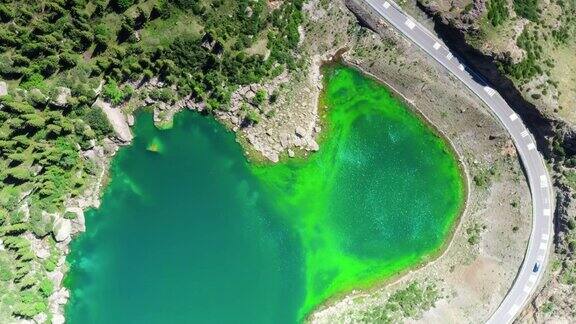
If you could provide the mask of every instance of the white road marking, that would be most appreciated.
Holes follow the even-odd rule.
[[[537,261],[539,262],[543,262],[544,260],[544,256],[545,255],[541,254],[537,257]]]
[[[459,66],[459,69],[462,71],[464,71],[464,67],[461,63]]]
[[[507,293],[504,301],[495,314],[491,316],[491,320],[508,317],[506,316],[515,317],[522,305],[526,302],[526,298],[529,296],[528,292],[520,293],[523,288],[522,279],[526,279],[525,275],[529,275],[529,280],[533,288],[541,274],[532,274],[532,269],[528,269],[527,271],[519,273],[517,278],[519,278],[518,282],[514,283],[510,292]],[[548,190],[537,191],[537,190],[532,193],[533,204],[537,201],[538,196],[545,201],[544,206],[549,207],[551,206],[550,200],[551,200],[550,194]],[[477,91],[480,96],[485,100],[487,105],[495,112],[497,107],[493,107],[493,103],[484,96],[479,93],[477,88],[478,84],[473,83],[471,87],[468,80],[461,80],[474,91]],[[526,141],[522,143],[527,146],[528,150],[536,150],[537,148],[535,142],[531,137],[528,131],[522,133],[522,137],[527,137]],[[416,26],[417,24],[409,15],[404,15],[405,22],[404,24],[411,29],[418,27],[419,31],[427,32],[424,27]],[[546,250],[549,246],[549,244],[545,244],[546,246],[544,250],[536,250],[538,249],[537,245],[543,241],[537,242],[537,238],[532,238],[535,244],[532,251],[526,251],[525,255],[528,259],[529,253],[535,252],[539,255],[546,255]],[[492,98],[497,92],[497,91],[487,86],[483,90]],[[538,152],[532,152],[528,157],[530,160],[535,159],[541,162],[541,156],[535,154]],[[507,129],[514,136],[518,134],[516,130]],[[402,29],[408,38],[412,38],[409,32],[404,29]],[[531,168],[530,164],[526,162],[526,167],[529,173]],[[416,45],[423,47],[417,40],[412,39]],[[545,267],[544,260],[543,258],[540,267]],[[434,43],[434,40],[428,40],[427,45],[428,47],[430,42]],[[458,65],[460,63],[456,58],[454,64]],[[548,212],[544,211],[544,214],[550,215],[550,209]],[[522,132],[526,127],[519,127]],[[548,223],[551,219],[543,219]],[[447,65],[445,61],[439,63]],[[506,107],[506,102],[502,104]],[[384,18],[390,20],[390,18],[382,17]],[[530,184],[535,185],[532,181]],[[550,224],[546,224],[546,226],[550,226]],[[508,315],[504,315],[506,311]]]
[[[551,216],[551,210],[549,209],[543,209],[543,216],[544,216],[548,217]]]
[[[433,46],[434,49],[437,50],[441,47],[440,43],[436,42],[435,43]]]
[[[390,2],[389,4],[386,0],[383,4],[383,6],[386,10],[387,9],[390,7]]]
[[[521,137],[523,137],[523,138],[527,136],[529,135],[527,134],[529,134],[527,130],[524,130],[524,131],[520,133]]]
[[[485,85],[484,89],[487,94],[491,97],[494,95],[495,91],[495,90],[490,87],[486,86]]]
[[[541,245],[539,246],[540,250],[545,250],[547,248],[547,244],[543,242],[539,244]]]
[[[531,290],[531,286],[527,285],[526,285],[523,290],[526,294],[527,293]]]
[[[446,56],[447,59],[450,60],[453,58],[453,54],[449,52]]]
[[[509,117],[511,121],[514,121],[518,119],[518,115],[515,113],[514,113],[509,116]]]
[[[405,24],[408,28],[412,30],[415,26],[415,24],[412,20],[408,19],[405,22]]]
[[[548,187],[548,183],[546,175],[541,175],[540,178],[540,184],[541,188],[546,188]]]
[[[543,241],[547,241],[549,239],[549,235],[547,234],[542,234],[542,236],[541,236]]]

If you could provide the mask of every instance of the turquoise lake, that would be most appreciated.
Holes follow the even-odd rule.
[[[337,65],[325,69],[325,91],[322,102],[329,107],[326,119],[326,135],[318,152],[305,159],[295,159],[274,165],[249,163],[230,132],[210,118],[187,111],[177,114],[172,129],[162,131],[155,128],[149,113],[138,114],[133,145],[122,148],[113,159],[110,182],[105,190],[100,208],[86,212],[87,232],[74,239],[68,259],[70,270],[65,281],[72,294],[65,313],[68,323],[299,323],[315,308],[334,297],[356,288],[366,288],[428,260],[438,252],[449,237],[463,205],[465,194],[464,185],[456,158],[446,143],[383,86],[352,69]]]

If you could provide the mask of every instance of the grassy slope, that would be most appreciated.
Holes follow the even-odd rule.
[[[510,76],[526,98],[547,113],[558,116],[576,125],[576,111],[573,107],[576,96],[576,70],[574,69],[576,58],[573,54],[576,50],[576,0],[553,0],[548,3],[542,0],[487,0],[486,7],[466,32],[470,43],[481,51],[494,54],[499,59],[506,74]],[[471,1],[420,0],[424,5],[436,4],[442,14],[461,24],[470,24],[464,17],[470,11]],[[506,58],[508,51],[513,51],[512,56],[522,61],[514,64]],[[510,42],[519,38],[529,39],[524,42],[516,40],[518,48]],[[522,37],[518,31],[523,31]]]

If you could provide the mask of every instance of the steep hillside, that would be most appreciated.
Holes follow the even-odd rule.
[[[576,68],[574,63],[576,48],[576,2],[572,0],[545,1],[533,0],[467,0],[457,1],[435,0],[418,0],[419,5],[431,14],[441,17],[442,21],[464,32],[467,42],[482,52],[493,57],[497,62],[501,72],[512,79],[514,83],[528,101],[532,102],[544,113],[566,120],[572,124],[576,124],[576,110],[574,106],[576,95]]]
[[[435,29],[448,45],[498,88],[505,98],[523,118],[536,135],[540,148],[547,157],[553,171],[556,190],[555,254],[549,272],[548,280],[524,315],[524,320],[539,322],[553,319],[573,321],[576,316],[575,308],[576,302],[572,297],[576,292],[576,222],[575,218],[576,206],[576,99],[576,2],[572,0],[458,0],[454,1],[438,0],[419,0],[402,4],[408,8],[419,8],[433,19]]]

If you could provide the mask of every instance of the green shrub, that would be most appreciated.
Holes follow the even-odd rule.
[[[167,103],[172,103],[174,102],[176,98],[175,94],[173,90],[169,88],[157,88],[150,91],[149,96],[150,98]]]
[[[576,171],[572,170],[570,171],[565,172],[565,176],[569,186],[574,190],[576,191]]]
[[[28,92],[28,99],[30,103],[36,107],[40,107],[44,106],[47,102],[48,98],[39,90],[35,88]]]
[[[13,280],[12,279],[12,273],[10,269],[8,264],[0,264],[0,281],[4,281],[4,282]]]
[[[546,314],[548,313],[552,313],[554,309],[554,303],[550,301],[546,301],[542,306],[542,312]]]
[[[30,213],[30,228],[33,233],[38,237],[44,237],[49,234],[52,230],[52,219],[43,215],[42,211],[36,208],[31,208]]]
[[[41,280],[39,284],[39,290],[44,297],[49,297],[54,291],[54,286],[53,282],[49,279],[47,278],[45,278]]]
[[[508,18],[509,14],[506,0],[491,0],[488,4],[488,12],[487,16],[493,26],[497,26],[500,25]]]
[[[84,120],[99,137],[107,136],[113,133],[113,129],[108,119],[101,109],[94,107],[84,107],[80,112],[80,117]]]
[[[18,180],[23,181],[29,180],[31,176],[31,173],[29,168],[25,166],[17,166],[7,170],[8,175]]]
[[[131,6],[134,4],[134,0],[111,0],[110,3],[110,4],[115,11],[121,13],[125,11]]]
[[[479,223],[474,223],[466,229],[466,232],[468,236],[468,240],[467,240],[470,245],[475,245],[479,243],[481,234],[486,228],[486,225],[478,224]]]
[[[526,56],[522,61],[516,64],[505,63],[500,65],[501,71],[519,80],[528,80],[539,74],[543,73],[542,67],[539,64],[539,60],[542,54],[542,47],[537,42],[537,37],[536,33],[530,33],[526,27],[517,39],[517,45],[526,51]]]
[[[64,69],[68,69],[73,67],[77,65],[78,60],[78,56],[76,54],[65,52],[60,55],[59,61],[59,65]]]
[[[103,86],[102,93],[102,95],[112,103],[112,104],[117,105],[123,102],[124,100],[124,94],[120,88],[119,89],[118,85],[115,80],[111,79]]]
[[[154,5],[152,8],[150,15],[150,19],[156,19],[161,17],[165,19],[169,17],[170,16],[170,12],[168,6],[168,4],[166,0],[158,0]]]
[[[46,271],[51,272],[55,270],[57,265],[55,261],[55,260],[52,259],[50,258],[46,260],[44,264],[44,269],[45,267]]]
[[[49,77],[58,71],[59,67],[59,57],[55,55],[51,55],[51,56],[46,57],[34,63],[32,67],[33,70],[40,73],[45,77]]]
[[[259,89],[256,93],[254,99],[255,102],[257,106],[261,106],[266,100],[268,97],[268,95],[266,91],[262,89]]]
[[[0,226],[1,226],[5,223],[9,216],[7,211],[4,209],[0,207]]]
[[[75,219],[77,218],[77,214],[75,212],[67,211],[66,211],[63,216],[66,219]]]
[[[539,20],[538,5],[538,0],[514,0],[514,10],[519,16],[535,22]]]
[[[20,303],[15,306],[13,310],[13,315],[25,318],[31,318],[38,314],[47,310],[47,305],[43,302],[34,302],[32,303]]]
[[[1,233],[2,231],[2,235],[11,236],[16,236],[21,234],[27,231],[28,229],[28,224],[22,223],[17,223],[17,224],[6,226],[3,227]]]
[[[260,115],[254,110],[250,109],[247,113],[246,115],[246,119],[249,123],[256,124],[260,122]]]
[[[37,73],[34,73],[29,76],[25,77],[23,81],[20,85],[21,88],[29,90],[29,89],[36,88],[41,90],[46,89],[46,86],[44,82],[44,78],[41,74]]]
[[[424,287],[416,282],[412,282],[406,287],[397,291],[391,295],[387,302],[386,308],[391,311],[398,311],[405,317],[415,318],[421,315],[423,311],[427,310],[434,306],[439,297],[439,292],[435,285],[431,284]]]
[[[0,21],[3,22],[8,22],[15,18],[16,15],[13,9],[6,4],[0,4]]]

